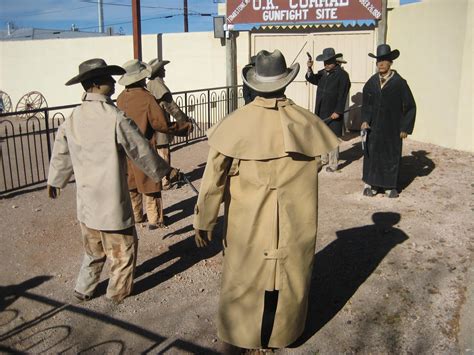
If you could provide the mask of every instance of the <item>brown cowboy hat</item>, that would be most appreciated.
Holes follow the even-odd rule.
[[[265,50],[262,50],[256,55],[255,66],[248,65],[242,69],[242,78],[245,84],[255,91],[265,93],[274,92],[284,88],[294,80],[299,71],[299,65],[297,62],[288,69],[283,54],[278,50],[276,50],[271,53]]]
[[[132,59],[123,64],[123,67],[126,71],[119,80],[118,83],[124,86],[130,85],[146,78],[151,75],[151,66],[144,62],[137,59]]]
[[[122,67],[115,65],[107,65],[103,59],[99,58],[94,58],[82,62],[79,66],[79,74],[75,76],[64,84],[67,86],[76,84],[92,78],[103,76],[121,75],[125,73],[125,71]]]
[[[148,63],[151,67],[152,72],[151,73],[150,77],[152,77],[156,76],[157,72],[166,65],[170,63],[170,61],[166,60],[158,60],[158,58],[157,58],[150,60]]]
[[[341,53],[337,53],[336,55],[334,48],[328,47],[330,48],[325,48],[322,53],[316,57],[316,61],[328,61],[332,59],[341,57],[344,55]]]
[[[374,58],[378,60],[388,60],[392,61],[399,57],[400,54],[399,50],[396,49],[392,51],[390,46],[387,44],[382,44],[377,47],[376,55],[369,53],[368,56]]]

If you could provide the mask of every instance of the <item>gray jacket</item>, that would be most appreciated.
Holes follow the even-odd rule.
[[[77,218],[89,228],[109,231],[126,229],[134,224],[133,216],[127,183],[127,174],[126,154],[146,174],[158,182],[169,172],[170,167],[155,151],[139,130],[135,123],[121,112],[107,96],[97,94],[85,93],[82,98],[83,102],[80,106],[76,107],[70,116],[60,125],[55,139],[48,177],[48,184],[62,189],[67,183],[74,172],[77,192]]]

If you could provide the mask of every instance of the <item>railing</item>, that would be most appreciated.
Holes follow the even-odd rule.
[[[64,120],[68,113],[64,113],[65,109],[69,111],[80,104],[69,105],[9,113],[0,113],[0,195],[44,183],[47,179],[48,168],[56,132],[59,126]],[[206,130],[234,109],[243,105],[242,88],[238,87],[220,87],[178,92],[174,93],[173,97],[182,110],[190,116],[195,119],[200,129],[196,129],[187,137],[178,137],[174,140],[173,145],[187,144],[193,141],[204,138]],[[28,118],[20,118],[19,115],[28,116]]]

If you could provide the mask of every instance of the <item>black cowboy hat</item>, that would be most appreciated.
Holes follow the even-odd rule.
[[[378,60],[388,60],[392,61],[399,57],[400,53],[399,50],[396,49],[392,51],[390,46],[387,44],[382,44],[377,47],[377,54],[375,55],[371,53],[368,54],[368,56],[374,58]]]
[[[321,54],[316,57],[316,61],[326,61],[340,57],[344,56],[343,55],[342,53],[337,53],[336,55],[334,48],[329,47],[324,49],[322,54]]]
[[[242,78],[245,84],[255,91],[259,92],[268,93],[278,91],[284,88],[294,80],[299,71],[299,65],[297,62],[288,69],[283,55],[278,49],[271,53],[265,50],[262,50],[256,55],[255,66],[248,65],[242,69]]]
[[[121,75],[125,73],[125,71],[122,67],[115,65],[107,65],[103,59],[99,58],[93,58],[95,59],[90,59],[83,62],[79,65],[79,74],[74,77],[65,83],[66,87],[67,86],[79,83],[89,79],[102,76]]]

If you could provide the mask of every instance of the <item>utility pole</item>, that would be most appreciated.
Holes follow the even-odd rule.
[[[381,18],[378,22],[377,35],[377,45],[384,44],[386,43],[387,33],[387,27],[388,23],[387,18],[388,15],[387,0],[382,0],[382,14]]]
[[[103,0],[98,0],[97,5],[98,3],[98,15],[99,27],[99,31],[100,33],[104,33],[104,23],[103,6]]]
[[[132,0],[132,8],[133,30],[133,41],[134,55],[134,59],[142,60],[142,54],[141,31],[141,21],[140,4],[140,0]]]
[[[184,0],[183,8],[184,10],[184,32],[189,32],[188,29],[188,1],[186,0]]]

